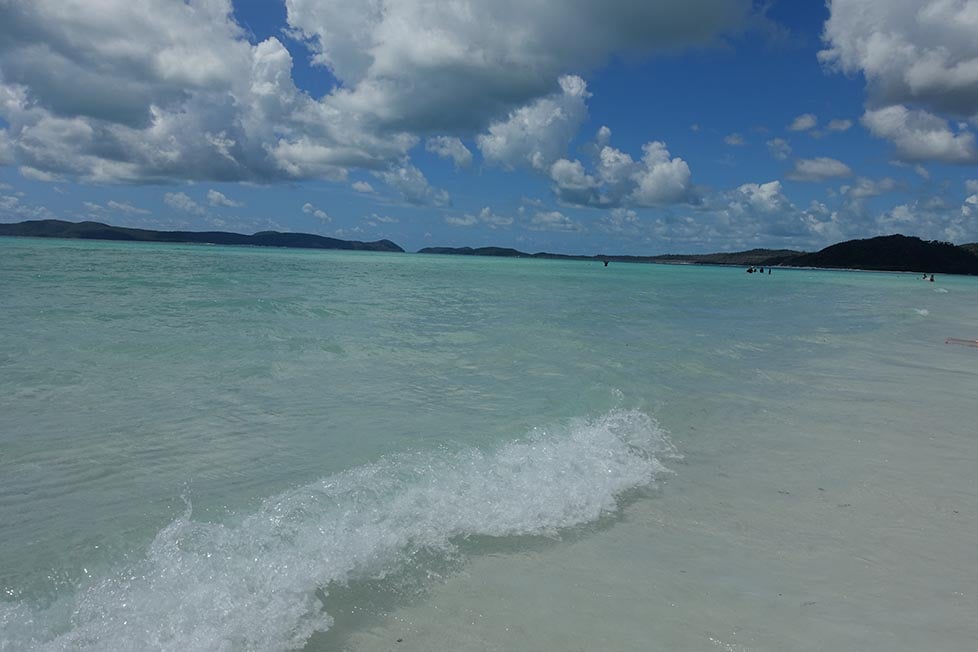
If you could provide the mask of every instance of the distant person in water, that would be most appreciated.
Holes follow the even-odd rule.
[[[751,274],[755,272],[755,271],[752,265],[745,271],[750,274]]]
[[[768,275],[771,275],[771,269],[769,266],[768,271]]]
[[[609,265],[609,261],[608,260],[604,260],[603,262],[605,267],[607,267]]]
[[[759,274],[764,274],[764,268],[763,267],[759,268]]]
[[[931,274],[929,280],[930,282],[934,282],[935,280],[934,276],[935,275]]]

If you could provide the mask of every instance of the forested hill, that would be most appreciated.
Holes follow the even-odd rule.
[[[268,231],[248,235],[226,232],[159,231],[112,226],[96,222],[86,222],[76,223],[59,220],[41,220],[0,225],[0,236],[48,237],[59,238],[174,243],[188,243],[230,245],[242,245],[299,248],[403,252],[402,248],[390,240],[382,240],[371,242],[349,241],[311,234]]]
[[[791,266],[896,271],[912,271],[926,273],[978,274],[978,256],[968,249],[945,242],[929,241],[897,234],[866,239],[849,241],[832,245],[816,253],[803,254],[782,263]]]
[[[708,264],[770,267],[781,266],[896,271],[911,271],[925,273],[946,273],[978,275],[978,243],[957,246],[946,242],[927,241],[897,234],[835,244],[815,253],[791,250],[754,249],[740,252],[701,254],[675,254],[652,256],[628,256],[612,255],[574,256],[542,252],[530,254],[513,249],[496,247],[468,248],[435,247],[423,249],[418,253],[558,259],[594,260],[599,261],[686,264]]]

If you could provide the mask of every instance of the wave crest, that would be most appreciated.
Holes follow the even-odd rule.
[[[421,552],[450,552],[458,540],[474,536],[552,535],[565,528],[589,522],[617,508],[617,497],[627,490],[649,485],[666,469],[659,460],[678,456],[669,439],[653,418],[637,410],[615,410],[595,420],[578,420],[558,429],[534,429],[525,439],[505,444],[492,452],[470,449],[399,455],[343,472],[267,499],[257,511],[232,524],[194,522],[190,509],[158,533],[142,561],[80,589],[64,606],[35,613],[21,603],[0,604],[0,649],[276,649],[301,647],[314,632],[330,628],[328,586],[365,578],[380,578],[404,568]]]

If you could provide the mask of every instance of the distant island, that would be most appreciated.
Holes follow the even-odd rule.
[[[0,225],[0,236],[42,237],[57,238],[147,242],[258,246],[295,248],[403,252],[402,248],[390,240],[382,240],[371,242],[349,241],[311,234],[268,231],[248,235],[226,232],[161,231],[113,226],[91,221],[76,223],[59,220],[40,220]]]
[[[947,242],[925,241],[919,238],[896,234],[844,242],[833,245],[814,253],[790,250],[754,249],[741,252],[701,254],[675,254],[651,256],[632,256],[610,255],[580,256],[545,253],[526,253],[513,249],[493,247],[473,248],[428,247],[418,253],[554,259],[587,260],[602,262],[629,262],[679,264],[701,264],[769,267],[802,267],[883,271],[905,271],[953,274],[978,275],[978,242],[957,246]]]
[[[800,267],[978,275],[978,243],[958,245],[896,234],[837,243],[814,253],[794,250],[755,249],[740,252],[700,254],[673,254],[650,256],[604,255],[585,256],[543,252],[527,253],[505,247],[430,247],[421,249],[418,253],[456,255],[635,263],[729,265],[765,267]],[[395,252],[405,252],[400,246],[387,239],[371,242],[349,241],[311,234],[268,231],[247,235],[225,232],[160,231],[112,226],[96,222],[75,223],[59,220],[40,220],[0,225],[0,236],[40,237],[171,243],[185,243]]]

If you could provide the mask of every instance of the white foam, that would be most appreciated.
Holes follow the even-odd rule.
[[[923,316],[928,316],[929,314],[929,310],[925,309],[915,309],[915,311],[918,315]]]
[[[39,611],[19,603],[0,603],[0,649],[83,650],[87,649],[180,650],[276,649],[300,647],[313,632],[330,627],[328,595],[324,605],[316,590],[357,579],[378,578],[407,567],[420,552],[451,552],[454,541],[473,536],[550,535],[568,527],[592,521],[616,509],[621,492],[650,484],[664,469],[658,458],[676,456],[675,450],[655,420],[640,411],[615,410],[596,420],[581,420],[554,430],[535,429],[527,438],[488,452],[475,449],[397,456],[336,475],[268,499],[257,512],[229,525],[195,522],[189,510],[158,533],[143,561],[82,588],[62,606]]]

